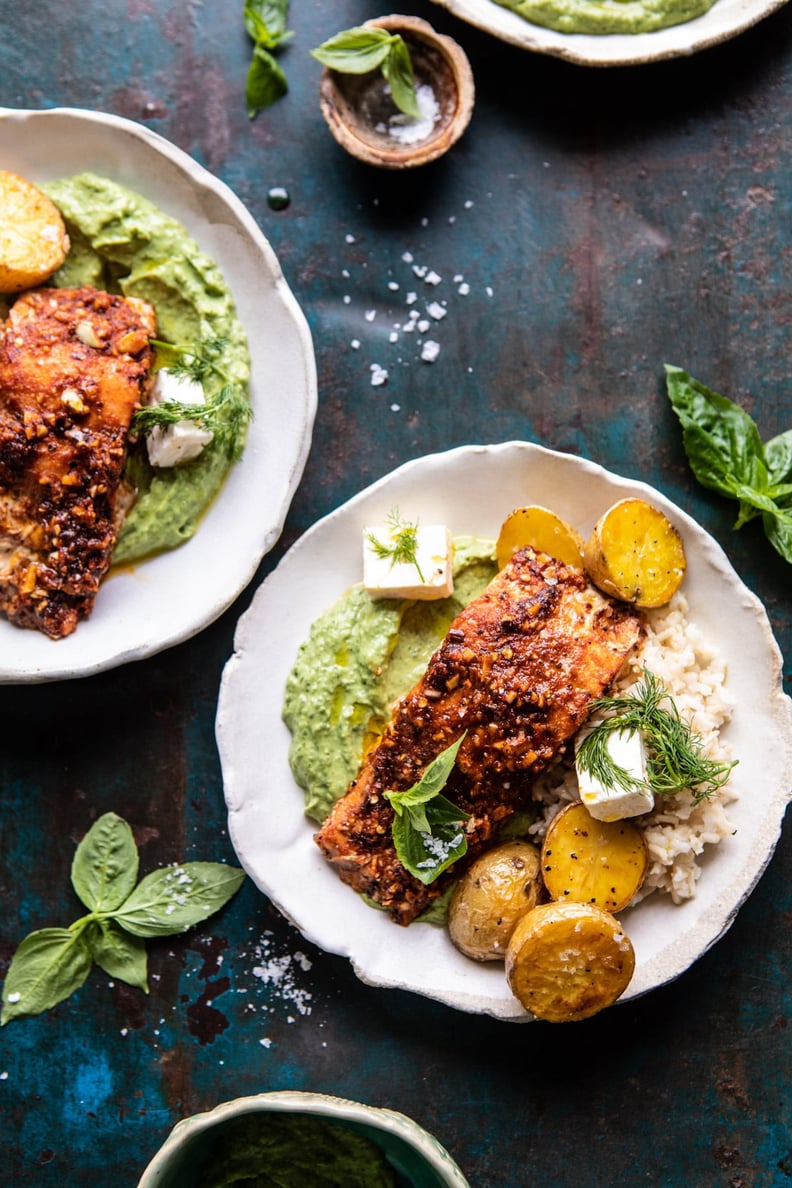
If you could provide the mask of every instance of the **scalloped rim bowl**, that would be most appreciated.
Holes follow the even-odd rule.
[[[245,452],[233,468],[193,538],[179,548],[109,574],[101,586],[92,615],[68,638],[56,641],[0,620],[0,683],[26,683],[84,676],[155,654],[196,634],[220,615],[252,579],[262,557],[277,541],[308,455],[317,403],[316,366],[308,324],[285,280],[273,250],[250,214],[230,189],[181,150],[148,129],[124,118],[78,109],[31,111],[0,108],[0,157],[3,167],[39,183],[90,169],[137,191],[183,223],[204,251],[217,261],[233,294],[241,322],[248,329],[251,360],[250,393],[254,411]]]
[[[677,978],[726,931],[768,862],[777,841],[792,782],[792,700],[783,693],[781,656],[761,601],[741,582],[719,545],[699,524],[654,488],[618,476],[588,461],[520,441],[493,446],[468,446],[408,462],[314,525],[289,551],[260,587],[237,629],[234,654],[225,667],[218,706],[217,731],[232,842],[241,863],[261,889],[310,941],[330,952],[347,956],[363,982],[417,992],[462,1010],[522,1021],[531,1019],[509,991],[501,964],[469,961],[453,947],[444,929],[418,924],[399,929],[383,912],[374,911],[339,879],[311,839],[316,826],[303,815],[303,801],[288,764],[290,734],[280,716],[286,679],[313,620],[351,585],[360,580],[363,527],[383,520],[394,506],[426,523],[446,523],[451,533],[495,536],[502,520],[515,507],[532,503],[548,506],[587,536],[599,515],[619,499],[632,494],[649,500],[669,515],[683,537],[688,564],[684,588],[693,622],[726,659],[735,711],[723,733],[739,763],[731,779],[740,798],[728,807],[736,832],[704,855],[696,897],[676,906],[667,895],[652,895],[622,917],[636,952],[636,972],[621,1001],[626,1001]]]
[[[182,1188],[186,1183],[195,1184],[194,1176],[209,1139],[207,1132],[220,1128],[231,1119],[258,1113],[281,1112],[309,1115],[344,1124],[370,1138],[384,1151],[393,1167],[404,1176],[413,1188],[470,1188],[467,1180],[449,1154],[435,1138],[412,1119],[401,1113],[324,1094],[296,1091],[276,1091],[235,1099],[179,1122],[143,1173],[137,1188]]]
[[[787,0],[717,0],[710,10],[694,20],[652,33],[598,36],[561,33],[532,24],[514,12],[499,5],[492,0],[432,0],[462,20],[509,43],[528,50],[555,56],[576,64],[592,66],[611,66],[634,65],[687,56],[735,37],[782,7]]]

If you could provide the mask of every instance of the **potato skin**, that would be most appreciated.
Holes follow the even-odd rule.
[[[648,851],[643,833],[628,820],[605,822],[594,819],[580,801],[566,807],[554,817],[546,833],[542,848],[541,865],[544,883],[551,899],[590,903],[610,912],[618,912],[629,904],[644,879],[648,863]]]
[[[503,568],[510,561],[515,549],[529,546],[577,568],[582,568],[585,542],[577,530],[552,511],[539,505],[531,505],[515,509],[502,524],[496,546],[496,555],[499,568]]]
[[[509,938],[518,919],[539,902],[543,893],[539,852],[535,846],[522,840],[513,840],[494,847],[477,858],[457,884],[449,904],[448,931],[453,944],[467,956],[478,961],[504,960]]]
[[[55,204],[34,185],[18,175],[0,169],[0,293],[16,293],[35,286],[49,278],[63,263],[69,250],[70,244],[63,220]]]
[[[602,591],[616,598],[647,609],[665,605],[677,590],[684,576],[686,565],[684,546],[677,530],[665,514],[644,500],[629,497],[616,503],[598,521],[584,549],[584,567],[591,581]]]
[[[512,992],[526,1009],[537,1018],[550,1022],[572,1022],[590,1017],[615,1002],[627,988],[636,966],[633,946],[618,921],[609,913],[591,904],[567,902],[540,905],[524,914],[514,928],[506,954],[506,974]]]

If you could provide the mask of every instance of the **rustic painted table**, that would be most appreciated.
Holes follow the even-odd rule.
[[[733,42],[689,59],[630,69],[577,68],[511,48],[417,0],[409,8],[457,38],[470,55],[477,85],[475,116],[464,139],[441,163],[399,177],[347,159],[326,131],[316,103],[319,68],[307,51],[336,30],[383,13],[371,0],[293,3],[294,42],[282,56],[291,87],[287,97],[250,123],[242,97],[250,47],[241,22],[241,5],[153,0],[0,3],[0,105],[20,107],[82,106],[125,115],[167,136],[236,189],[270,239],[312,327],[318,363],[320,403],[310,457],[281,541],[235,606],[200,636],[153,659],[77,682],[0,689],[1,903],[0,974],[25,932],[76,917],[68,873],[75,843],[99,814],[112,809],[134,824],[145,870],[184,857],[232,861],[214,733],[217,691],[237,620],[259,581],[313,521],[403,460],[454,445],[522,438],[581,455],[657,486],[700,520],[724,546],[741,576],[765,601],[791,677],[790,571],[753,526],[735,534],[732,507],[693,481],[663,389],[662,363],[673,361],[749,408],[767,438],[792,424],[792,100],[792,9],[786,8]],[[132,1185],[175,1121],[233,1096],[280,1088],[313,1089],[401,1109],[434,1130],[476,1186],[670,1184],[779,1187],[792,1182],[789,1095],[790,832],[787,827],[773,861],[729,933],[676,983],[582,1024],[517,1026],[460,1014],[410,994],[365,987],[344,960],[313,950],[248,882],[225,911],[200,930],[150,945],[150,996],[95,973],[75,996],[43,1017],[11,1023],[0,1034],[0,1096],[4,1181],[10,1185]],[[440,356],[430,365],[389,342],[386,327],[404,311],[388,287],[407,251],[443,277],[448,313],[436,330]],[[271,187],[286,187],[291,205],[277,213],[266,202]],[[371,386],[371,364],[388,369],[387,385]],[[458,274],[471,288],[464,297],[450,279]]]

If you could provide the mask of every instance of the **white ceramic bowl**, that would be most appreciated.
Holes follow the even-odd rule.
[[[118,117],[82,110],[23,111],[0,108],[0,163],[38,184],[89,169],[136,190],[183,223],[205,253],[216,259],[233,294],[241,322],[248,332],[251,361],[250,392],[254,413],[245,450],[190,541],[179,548],[108,576],[100,589],[92,615],[68,638],[56,641],[0,620],[0,683],[33,682],[83,676],[153,654],[193,636],[220,615],[250,581],[262,557],[277,541],[309,451],[317,400],[316,364],[308,325],[283,276],[275,254],[251,215],[229,188],[176,147],[144,127]]]
[[[272,1113],[309,1115],[346,1126],[374,1142],[382,1151],[397,1174],[399,1188],[469,1188],[468,1182],[448,1153],[433,1136],[408,1117],[395,1111],[373,1107],[332,1096],[298,1091],[282,1091],[244,1097],[227,1102],[206,1113],[196,1115],[178,1123],[162,1147],[149,1164],[138,1183],[138,1188],[194,1188],[208,1152],[229,1122],[244,1116],[262,1114],[262,1126],[266,1125],[266,1115]]]
[[[453,535],[495,536],[503,519],[514,507],[534,503],[550,507],[587,536],[600,513],[626,495],[647,499],[670,515],[683,537],[688,563],[684,586],[690,619],[725,660],[734,713],[723,734],[739,761],[731,781],[740,798],[728,807],[736,834],[707,849],[695,897],[677,905],[666,895],[654,894],[624,915],[625,927],[636,951],[636,972],[621,1002],[647,992],[679,976],[726,931],[765,867],[776,844],[792,784],[792,701],[783,693],[781,656],[761,602],[742,583],[717,542],[694,520],[654,488],[618,476],[590,462],[522,442],[464,447],[408,462],[317,523],[292,548],[262,584],[237,628],[234,654],[225,668],[219,701],[217,727],[231,839],[241,863],[257,884],[308,939],[330,952],[347,956],[364,982],[417,992],[462,1010],[522,1021],[531,1019],[509,991],[502,964],[473,962],[454,949],[444,929],[422,924],[400,929],[384,912],[374,911],[340,879],[311,840],[317,826],[303,815],[303,796],[287,763],[290,735],[281,717],[285,681],[313,620],[360,577],[363,527],[382,522],[395,506],[408,518],[447,525]]]
[[[533,24],[491,0],[434,0],[461,19],[505,41],[526,49],[558,57],[581,65],[608,66],[640,64],[689,55],[737,36],[782,6],[787,0],[718,0],[710,10],[694,20],[650,33],[594,36],[562,33]]]

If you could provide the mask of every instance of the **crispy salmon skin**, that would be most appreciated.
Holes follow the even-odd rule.
[[[91,612],[100,582],[109,568],[120,522],[119,494],[132,415],[148,395],[151,379],[152,350],[149,339],[157,332],[154,312],[149,304],[84,287],[75,289],[41,288],[18,297],[0,331],[0,612],[17,625],[39,630],[54,639],[65,637]]]
[[[390,835],[394,813],[384,796],[386,790],[402,791],[416,783],[429,762],[466,732],[443,794],[465,812],[468,863],[517,811],[530,803],[533,780],[564,750],[588,715],[591,702],[606,691],[643,635],[642,617],[630,607],[598,592],[581,571],[531,549],[522,549],[483,592],[457,616],[419,683],[397,703],[390,723],[343,798],[339,800],[314,838],[325,856],[336,868],[341,879],[388,910],[398,923],[408,925],[446,888],[451,872],[426,887],[400,864]]]

